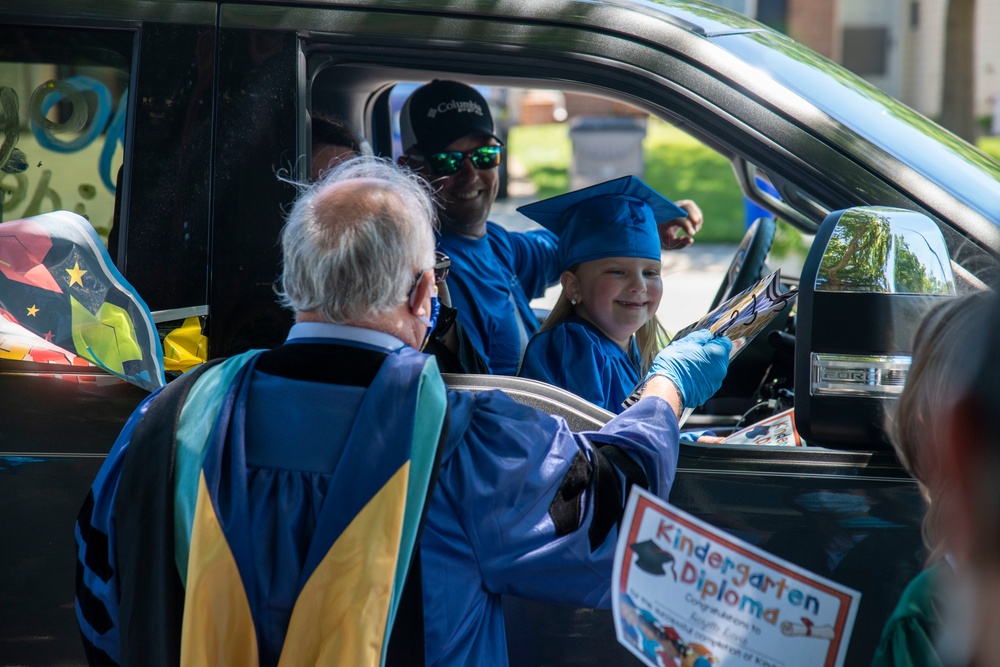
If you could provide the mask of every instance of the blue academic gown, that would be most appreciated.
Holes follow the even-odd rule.
[[[437,483],[429,501],[421,543],[426,665],[508,665],[501,596],[507,594],[580,606],[610,607],[610,578],[618,529],[612,527],[604,540],[592,547],[589,531],[595,515],[593,488],[582,495],[578,525],[560,535],[549,509],[573,462],[581,456],[593,463],[596,444],[615,444],[643,468],[650,491],[666,499],[676,472],[678,445],[677,421],[669,404],[658,398],[645,399],[597,432],[573,433],[564,421],[515,402],[500,391],[472,392],[448,391],[449,429],[443,448]],[[255,526],[265,526],[268,541],[294,548],[311,512],[294,501],[291,516],[282,519],[282,499],[311,497],[313,503],[322,502],[324,490],[313,475],[275,471],[278,450],[268,453],[265,440],[248,441],[247,477]],[[282,441],[295,436],[295,420],[275,420],[286,401],[315,403],[332,414],[358,406],[364,392],[357,387],[284,379],[254,371],[246,404],[246,433],[262,432],[280,448]],[[89,641],[114,658],[117,654],[117,567],[114,548],[100,551],[107,562],[99,561],[77,531],[82,584],[107,607],[110,628],[90,628],[78,611],[81,629]],[[127,424],[93,485],[94,509],[89,521],[115,544],[114,497],[122,458],[144,405]],[[320,323],[300,323],[293,326],[286,346],[299,340],[380,349],[389,355],[405,348],[396,338],[368,330]],[[325,441],[329,451],[337,451],[348,438],[346,422],[332,423]],[[623,497],[603,501],[624,504]]]
[[[591,323],[579,317],[573,316],[559,324],[536,334],[528,344],[519,374],[523,377],[539,380],[567,390],[613,413],[623,412],[622,403],[640,381],[640,361],[634,338],[630,342],[628,350],[624,350]]]
[[[556,264],[558,237],[548,230],[541,229],[522,233],[512,233],[489,221],[486,235],[478,240],[445,232],[439,235],[439,247],[452,261],[448,282],[452,303],[458,312],[458,317],[476,350],[480,353],[494,374],[515,375],[528,340],[537,331],[539,324],[530,305],[530,300],[544,295],[546,288],[558,282],[559,274]]]

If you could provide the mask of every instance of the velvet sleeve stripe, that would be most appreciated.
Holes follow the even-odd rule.
[[[81,617],[93,630],[102,635],[112,628],[113,624],[110,614],[102,601],[88,588],[84,584],[84,566],[78,559],[76,567],[76,603]]]
[[[113,577],[113,569],[108,559],[108,538],[105,533],[92,525],[94,502],[92,489],[88,494],[79,513],[75,529],[76,555],[75,590],[75,609],[82,640],[90,665],[117,665],[115,661],[98,645],[117,645],[118,637],[114,619],[116,610],[107,608],[109,591],[117,582]],[[88,658],[92,655],[96,656],[92,661]]]
[[[595,551],[606,539],[613,527],[619,524],[627,498],[633,483],[647,489],[648,482],[643,468],[620,449],[612,445],[599,445],[595,450],[595,461],[592,465],[582,451],[577,453],[548,510],[557,536],[566,535],[578,529],[582,521],[584,492],[592,489],[594,514],[588,533],[591,551]]]
[[[84,554],[84,561],[87,568],[106,583],[111,579],[113,572],[109,561],[108,544],[108,536],[103,532],[92,526],[92,514],[94,506],[93,490],[89,490],[79,514],[77,524],[80,534],[80,538],[85,545]]]
[[[629,492],[633,484],[637,484],[643,488],[648,488],[648,481],[645,473],[641,466],[619,448],[613,445],[599,445],[595,452],[596,462],[594,488],[594,516],[589,531],[590,546],[592,551],[596,550],[606,539],[612,528],[620,524]]]

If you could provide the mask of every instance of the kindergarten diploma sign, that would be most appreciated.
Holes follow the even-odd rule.
[[[838,667],[843,664],[860,599],[860,593],[799,568],[719,530],[633,486],[617,546],[613,579],[613,607],[618,640],[647,664],[656,667],[731,667],[737,665],[760,667]]]

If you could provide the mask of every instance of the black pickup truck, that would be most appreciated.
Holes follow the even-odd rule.
[[[276,305],[272,284],[280,269],[276,238],[295,190],[275,174],[306,178],[312,113],[341,115],[362,130],[376,154],[393,154],[395,86],[448,77],[497,90],[558,91],[622,103],[683,131],[732,163],[733,183],[748,198],[816,240],[798,277],[799,307],[741,354],[720,394],[692,418],[691,424],[732,430],[745,412],[759,417],[792,405],[807,447],[767,447],[684,444],[671,502],[700,518],[797,565],[862,592],[845,665],[868,664],[885,619],[925,556],[918,529],[924,508],[914,483],[896,461],[879,428],[882,410],[900,388],[877,382],[879,363],[905,368],[918,303],[983,288],[1000,246],[1000,165],[907,107],[780,33],[715,5],[688,0],[651,3],[623,0],[244,0],[235,2],[144,0],[21,0],[0,5],[0,198],[4,222],[63,208],[86,216],[105,240],[119,269],[145,300],[163,333],[187,317],[201,318],[212,358],[281,342],[291,318]],[[16,360],[0,342],[0,664],[65,665],[84,663],[75,621],[73,527],[81,501],[128,414],[148,392],[94,367]],[[566,609],[513,599],[507,601],[511,664],[638,664],[616,641],[608,612]],[[823,280],[824,254],[844,252],[846,235],[897,242],[917,227],[931,252],[914,254],[906,264],[936,277],[929,293],[899,288],[919,281],[836,281]],[[448,381],[473,390],[499,386],[521,400],[567,415],[578,429],[599,424],[607,415],[551,388],[511,378],[465,375]],[[745,237],[715,301],[736,293],[766,273],[774,222],[766,218]],[[854,268],[869,275],[902,271],[903,262],[874,262]]]

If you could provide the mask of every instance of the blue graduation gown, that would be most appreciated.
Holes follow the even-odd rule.
[[[581,606],[610,607],[610,578],[618,530],[612,526],[604,539],[592,546],[590,530],[595,517],[595,488],[581,495],[578,523],[559,533],[549,508],[575,460],[596,461],[598,445],[615,445],[643,468],[651,492],[667,498],[676,471],[678,444],[677,420],[667,402],[655,398],[645,399],[597,432],[572,433],[565,421],[517,403],[498,390],[478,393],[449,391],[449,431],[443,446],[437,484],[428,502],[426,520],[420,541],[425,625],[425,653],[427,665],[508,665],[501,596],[507,594]],[[246,404],[247,434],[258,432],[267,437],[247,444],[247,476],[253,525],[265,527],[266,539],[294,550],[313,515],[297,499],[311,494],[320,503],[325,490],[308,475],[274,472],[277,449],[268,454],[265,439],[273,438],[277,448],[285,438],[296,438],[296,419],[275,420],[275,407],[265,408],[266,402],[296,395],[292,402],[329,406],[331,427],[323,437],[328,452],[337,452],[351,438],[331,413],[355,408],[365,392],[362,388],[279,378],[255,371]],[[88,628],[78,612],[84,636],[111,656],[116,655],[117,597],[115,550],[93,551],[77,530],[82,586],[106,605],[111,629]],[[94,509],[88,521],[113,545],[116,540],[112,501],[123,454],[139,413],[127,424],[93,486]],[[382,346],[387,354],[395,352],[383,334],[372,340],[366,330],[311,323],[294,325],[291,336],[309,335],[311,342],[326,340],[329,344]],[[274,507],[286,508],[285,499],[293,499],[289,515],[267,525],[259,512],[274,515]],[[625,498],[602,496],[603,501],[623,505]],[[380,424],[366,422],[363,427],[374,433]]]
[[[439,235],[439,248],[453,260],[448,280],[449,291],[459,319],[473,344],[494,374],[515,375],[526,344],[539,325],[530,305],[530,300],[544,295],[546,288],[558,282],[559,273],[556,267],[557,236],[543,229],[522,233],[511,233],[491,221],[483,238],[473,239],[444,232]]]
[[[611,412],[622,413],[622,403],[640,381],[640,367],[638,351],[633,338],[628,351],[624,350],[590,322],[574,316],[535,335],[528,344],[519,374],[523,377],[542,381],[567,390]]]

